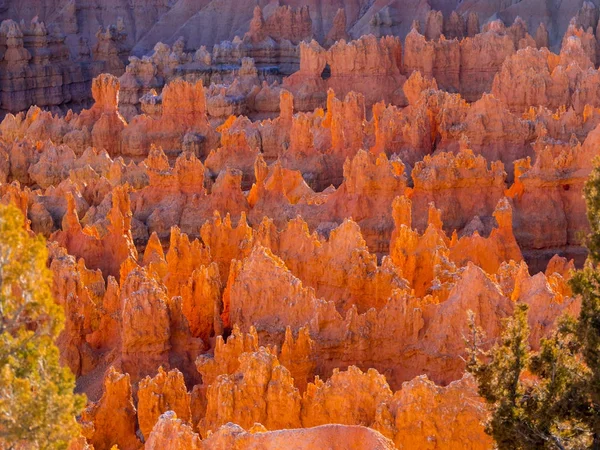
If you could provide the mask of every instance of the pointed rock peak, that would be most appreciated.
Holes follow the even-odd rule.
[[[202,163],[196,156],[196,155],[190,152],[184,152],[177,157],[175,164],[175,172],[179,173],[187,171],[192,170],[196,172],[196,176],[201,176],[203,179],[204,171],[204,167]]]
[[[228,167],[226,169],[220,172],[212,188],[212,192],[213,194],[217,193],[226,194],[232,191],[239,191],[241,194],[242,171]]]
[[[414,19],[411,24],[411,28],[409,33],[412,33],[421,34],[421,23],[418,19]]]
[[[271,175],[267,180],[266,187],[268,191],[275,192],[285,195],[285,188],[284,173],[279,160],[277,160],[273,165],[273,169]]]
[[[548,277],[553,274],[557,273],[564,277],[562,278],[568,279],[570,278],[573,270],[575,270],[574,259],[568,260],[567,259],[558,255],[554,255],[548,263],[545,273]]]
[[[242,332],[238,325],[234,324],[232,332],[225,342],[221,339],[221,344],[219,349],[219,353],[222,353],[226,347],[236,347],[241,345],[243,352],[254,352],[258,350],[259,345],[258,335],[256,329],[252,326],[247,334]]]
[[[205,226],[210,227],[211,225],[217,226],[215,227],[220,227],[223,223],[221,214],[218,210],[214,210],[213,213],[213,220],[212,224],[211,224],[210,220],[207,220],[203,226]]]
[[[271,251],[271,250],[258,244],[256,244],[252,249],[249,257],[244,261],[244,265],[264,264],[282,269],[287,272],[289,270],[285,264],[285,262]]]
[[[232,230],[232,224],[231,217],[229,212],[227,212],[222,224],[224,228],[229,229],[227,230]]]
[[[518,28],[522,30],[526,33],[528,32],[528,28],[527,24],[521,17],[517,15],[512,25],[511,26],[515,28]]]
[[[266,180],[268,176],[269,170],[267,164],[262,155],[262,153],[258,153],[255,160],[254,165],[254,169],[256,181],[257,186],[264,186]]]
[[[286,231],[292,231],[296,233],[298,232],[310,237],[310,232],[309,227],[306,221],[298,214],[296,217],[288,221],[286,227]]]
[[[392,206],[392,215],[394,220],[395,228],[398,229],[403,225],[409,228],[413,227],[412,226],[412,203],[410,199],[405,196],[399,196],[394,199]]]
[[[442,34],[444,26],[444,20],[443,15],[441,11],[430,10],[427,15],[426,20],[425,33],[425,37],[429,40],[436,40],[440,38]]]
[[[405,95],[410,105],[416,104],[420,97],[422,92],[429,90],[438,90],[437,81],[433,78],[427,78],[422,75],[420,71],[414,70],[402,88]]]
[[[297,354],[303,350],[303,353],[310,355],[315,344],[313,340],[311,339],[308,327],[303,327],[298,330],[297,337],[295,340],[293,334],[291,327],[287,326],[286,329],[284,342],[281,349],[282,359],[285,359],[285,355]]]
[[[62,222],[62,228],[64,231],[73,233],[81,230],[82,228],[78,217],[76,204],[74,196],[70,191],[66,193],[67,206],[65,215]]]
[[[266,38],[265,29],[265,22],[262,9],[258,4],[253,11],[253,17],[250,23],[249,32],[248,30],[247,36],[251,38],[253,41],[260,42]]]
[[[167,157],[162,149],[152,144],[149,152],[147,157],[145,161],[146,168],[149,170],[159,172],[170,171],[170,166]]]
[[[247,220],[247,216],[245,211],[242,211],[240,215],[240,218],[236,227],[236,229],[246,229],[250,228]]]
[[[141,269],[138,263],[131,257],[129,257],[123,261],[120,266],[119,271],[119,278],[122,283],[127,280],[130,274],[140,269]],[[144,278],[147,274],[144,269],[143,274]]]
[[[480,33],[480,27],[479,18],[477,14],[478,13],[472,12],[468,15],[467,22],[467,33],[468,37],[474,37],[475,35]]]
[[[153,232],[150,237],[147,244],[144,252],[143,261],[143,265],[147,267],[150,263],[161,262],[166,262],[165,257],[164,251],[161,243],[156,232]]]
[[[485,292],[501,296],[503,295],[497,283],[491,279],[489,275],[484,272],[480,267],[470,262],[468,262],[458,281],[452,290],[449,297],[450,298],[454,296],[463,297],[466,292],[470,292],[471,296],[484,297],[486,296]],[[488,301],[493,302],[492,297]]]
[[[177,417],[177,414],[173,411],[167,411],[160,416],[149,435],[144,446],[145,450],[162,450],[168,448],[176,448],[190,450],[200,450],[203,448],[200,436],[193,431],[192,427],[187,424]]]
[[[335,92],[332,88],[328,88],[327,93],[326,114],[325,119],[323,122],[323,126],[326,128],[330,128],[332,125],[332,119],[333,113],[335,108],[339,106],[342,102],[336,98]]]
[[[174,171],[177,177],[178,185],[180,190],[185,193],[194,194],[200,194],[204,193],[204,174],[205,168],[199,159],[191,152],[185,152],[178,157],[175,164]]]
[[[95,106],[101,110],[114,111],[116,112],[118,108],[118,103],[120,84],[119,79],[113,75],[109,74],[101,74],[92,81],[92,96],[95,102]]]
[[[181,232],[180,227],[176,226],[171,227],[170,238],[169,253],[179,247],[184,246],[189,246],[190,244],[187,234]]]
[[[436,208],[433,202],[429,204],[428,213],[428,226],[430,225],[434,227],[438,230],[443,230],[443,222],[441,216],[441,210]]]
[[[237,119],[238,118],[234,115],[230,115],[225,122],[218,127],[216,128],[217,132],[222,133],[223,133],[231,129],[235,123]]]
[[[499,201],[493,214],[493,215],[497,222],[500,230],[510,230],[512,233],[512,208],[510,203],[506,197],[502,197]]]
[[[105,375],[103,383],[104,387],[104,395],[109,395],[117,393],[125,395],[119,395],[119,397],[131,399],[131,387],[130,378],[129,374],[119,372],[114,366],[110,366],[108,370]]]
[[[285,121],[291,121],[294,113],[294,98],[293,94],[283,88],[280,92],[280,118]]]
[[[342,254],[353,251],[357,249],[367,249],[366,242],[363,237],[359,225],[350,218],[346,218],[338,227],[331,231],[328,242],[329,246],[335,249],[337,254]]]
[[[535,40],[537,49],[545,48],[549,48],[549,34],[548,30],[546,26],[543,22],[540,22],[535,34]]]
[[[457,230],[455,228],[452,233],[451,240],[449,246],[450,248],[455,246],[458,242],[459,241],[458,236]]]

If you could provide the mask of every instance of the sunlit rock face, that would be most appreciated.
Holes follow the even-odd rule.
[[[72,2],[58,7],[51,2],[23,0],[0,9],[0,202],[16,204],[27,217],[26,229],[47,239],[55,300],[64,308],[66,322],[58,340],[62,363],[70,368],[90,402],[80,417],[81,433],[70,449],[285,449],[292,443],[297,449],[492,449],[493,442],[483,429],[488,411],[464,363],[468,310],[487,334],[486,346],[492,346],[518,302],[529,305],[530,345],[536,350],[563,314],[577,315],[581,303],[567,282],[586,257],[582,240],[589,229],[582,190],[600,149],[599,44],[598,10],[590,3],[563,2],[555,11],[535,2],[519,2],[505,9],[492,2],[435,1],[436,11],[427,2],[311,1],[253,2],[225,0],[218,2]]]

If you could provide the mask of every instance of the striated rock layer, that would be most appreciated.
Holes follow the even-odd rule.
[[[8,19],[0,23],[0,112],[2,116],[8,112],[15,113],[25,110],[34,105],[56,111],[66,111],[67,108],[80,109],[89,105],[91,100],[90,91],[92,78],[106,70],[119,75],[124,71],[128,49],[119,41],[126,36],[123,30],[113,26],[104,32],[98,31],[98,42],[92,52],[86,41],[81,41],[76,52],[70,50],[63,33],[54,27],[48,28],[44,22],[40,22],[36,15],[29,25]]]

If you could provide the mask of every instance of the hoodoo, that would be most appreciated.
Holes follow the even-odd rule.
[[[90,1],[5,0],[0,8],[0,307],[0,448],[95,450],[271,449],[338,450],[556,448],[584,448],[599,440],[586,420],[574,405],[543,404],[560,426],[540,426],[534,414],[497,422],[503,379],[513,379],[521,412],[533,408],[526,400],[549,388],[542,363],[552,357],[565,381],[575,372],[591,377],[595,369],[582,339],[593,298],[581,281],[598,279],[598,172],[594,170],[600,150],[600,11],[593,1],[507,2],[315,0],[247,1]],[[526,448],[515,442],[516,431],[546,443]],[[75,412],[54,425],[48,417],[58,410]],[[48,366],[64,373],[58,382],[46,373]],[[16,406],[32,404],[29,416]]]

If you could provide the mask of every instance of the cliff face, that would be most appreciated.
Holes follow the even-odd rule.
[[[47,25],[35,16],[27,26],[23,20],[20,24],[10,19],[4,20],[0,25],[0,66],[1,70],[0,83],[2,94],[0,101],[0,114],[15,113],[25,110],[34,105],[57,112],[64,112],[69,108],[79,110],[92,104],[90,93],[91,83],[93,77],[103,72],[110,72],[120,76],[124,71],[129,49],[123,42],[127,36],[122,27],[112,26],[105,31],[100,30],[97,35],[98,40],[92,51],[86,41],[81,40],[75,50],[66,37],[52,22]]]
[[[438,1],[431,5],[413,1],[407,3],[396,0],[382,4],[363,1],[337,1],[333,3],[320,0],[305,2],[292,0],[281,3],[282,8],[264,1],[259,3],[264,9],[265,28],[273,33],[284,29],[283,35],[287,38],[303,35],[309,15],[313,34],[319,39],[325,39],[332,29],[338,29],[340,21],[338,12],[340,8],[344,11],[349,34],[356,36],[369,33],[406,35],[415,19],[420,22],[430,37],[438,37],[443,32],[447,38],[461,37],[462,33],[470,35],[494,15],[511,24],[519,16],[530,30],[536,30],[540,22],[544,23],[553,44],[559,42],[568,28],[570,19],[575,16],[584,29],[596,27],[597,15],[595,7],[584,6],[579,2],[549,7],[541,1],[515,6],[497,2],[476,1],[463,3],[452,0]],[[121,17],[124,25],[130,32],[127,41],[129,45],[136,44],[136,52],[148,52],[159,40],[171,44],[183,35],[195,49],[203,45],[212,46],[236,35],[242,36],[253,27],[254,4],[239,4],[232,1],[190,3],[182,1],[170,2],[155,0],[148,4],[129,4],[122,0],[113,0],[100,6],[88,1],[64,4],[50,0],[41,2],[29,0],[18,4],[8,3],[0,17],[29,21],[36,16],[47,22],[54,22],[64,30],[73,46],[77,45],[77,35],[95,42],[95,34],[99,26],[107,27]],[[290,14],[283,8],[298,8],[297,12]],[[300,8],[307,5],[310,9],[304,13]],[[433,6],[444,13],[431,11]]]
[[[272,112],[275,102],[260,100],[256,109],[254,89],[267,96],[261,82],[272,83],[296,72],[308,53],[302,51],[302,41],[328,47],[331,57],[327,62],[338,77],[327,84],[342,96],[351,90],[363,92],[369,105],[382,99],[402,106],[405,101],[399,84],[415,70],[436,78],[440,87],[458,93],[471,102],[492,89],[492,83],[504,60],[525,47],[550,48],[569,47],[572,37],[582,42],[581,61],[587,57],[595,65],[600,49],[594,32],[597,27],[598,8],[590,2],[548,6],[536,0],[526,7],[476,1],[466,3],[449,0],[428,3],[394,0],[384,5],[363,0],[326,2],[322,0],[245,3],[239,4],[231,0],[193,2],[154,0],[149,4],[129,4],[123,0],[112,0],[99,6],[88,1],[66,2],[26,0],[17,4],[9,1],[0,14],[5,23],[0,34],[0,52],[7,70],[3,71],[3,112],[18,112],[34,104],[63,112],[68,108],[80,109],[90,104],[89,85],[92,77],[103,71],[125,76],[121,111],[128,119],[142,111],[147,100],[151,110],[157,100],[152,97],[168,82],[178,78],[230,86],[243,70],[243,60],[250,57],[259,69],[251,77],[255,82],[252,89],[229,88],[211,107],[211,115],[225,119],[227,114],[251,111],[261,114]],[[300,108],[306,111],[314,109],[322,99],[314,91],[322,91],[314,80],[303,88],[314,92]],[[401,41],[404,46],[404,62],[398,49]],[[354,67],[344,64],[345,60],[358,62]]]

